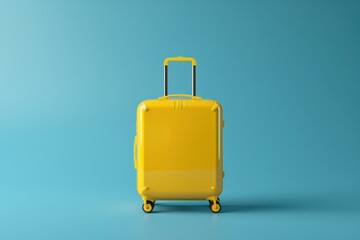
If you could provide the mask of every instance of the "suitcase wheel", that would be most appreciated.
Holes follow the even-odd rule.
[[[221,205],[219,201],[221,199],[217,198],[219,199],[214,203],[214,201],[210,200],[209,199],[210,204],[209,206],[210,210],[214,213],[217,213],[221,211]]]
[[[213,200],[208,200],[210,205],[211,205],[212,201]],[[220,202],[220,198],[218,197],[217,196],[217,201]]]
[[[142,206],[142,208],[145,213],[149,213],[152,212],[152,211],[154,207],[155,202],[153,201],[147,200],[145,205],[144,203]]]

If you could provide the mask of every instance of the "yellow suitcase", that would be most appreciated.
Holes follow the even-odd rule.
[[[164,65],[164,96],[157,99],[142,101],[137,108],[136,136],[134,142],[134,164],[137,171],[137,190],[143,200],[143,210],[148,213],[152,211],[156,200],[209,200],[210,210],[215,213],[219,212],[221,208],[219,196],[222,191],[222,183],[224,175],[223,169],[222,148],[223,128],[224,124],[222,107],[220,103],[214,100],[207,100],[196,96],[196,62],[194,58],[181,57],[165,58]],[[180,94],[168,95],[168,64],[172,61],[191,61],[193,74],[192,95]]]

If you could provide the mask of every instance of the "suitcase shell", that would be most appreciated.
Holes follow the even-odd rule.
[[[137,191],[142,197],[144,202],[159,200],[216,200],[222,191],[224,174],[223,169],[223,140],[223,112],[221,104],[214,100],[208,100],[195,96],[179,94],[161,97],[157,99],[143,101],[137,106],[136,134],[134,142],[134,164],[137,171]]]

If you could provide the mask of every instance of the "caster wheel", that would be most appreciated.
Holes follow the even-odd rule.
[[[216,201],[216,203],[214,203],[212,202],[209,207],[210,207],[210,209],[213,213],[217,213],[221,211],[221,206],[219,202],[220,201]]]
[[[154,210],[154,206],[155,202],[148,200],[147,199],[146,204],[144,204],[143,203],[142,208],[145,213],[149,213],[152,212],[153,208]]]
[[[220,198],[218,196],[217,198],[217,202],[219,203],[220,202]],[[213,201],[212,200],[208,200],[209,204],[211,205]]]

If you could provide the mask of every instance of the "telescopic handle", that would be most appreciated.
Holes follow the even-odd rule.
[[[168,63],[171,62],[191,62],[192,64],[192,95],[195,96],[196,96],[196,61],[194,58],[188,57],[182,57],[178,56],[180,57],[174,57],[166,58],[164,61],[164,96],[167,96],[168,94]]]

